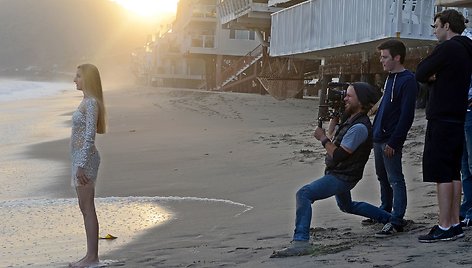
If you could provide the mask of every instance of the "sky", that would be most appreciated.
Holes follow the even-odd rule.
[[[60,69],[66,69],[84,62],[105,62],[115,64],[125,64],[134,48],[144,45],[148,36],[158,29],[160,25],[170,23],[174,14],[177,0],[0,0],[0,71],[11,68],[24,68],[28,66],[39,66],[45,68],[55,66]]]
[[[144,19],[154,19],[160,16],[163,16],[174,13],[176,12],[177,4],[178,0],[108,0],[114,2],[118,4],[137,16],[138,16]]]

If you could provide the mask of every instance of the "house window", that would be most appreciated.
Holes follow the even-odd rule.
[[[203,30],[196,32],[191,32],[189,33],[191,37],[191,45],[192,47],[205,48],[215,48],[215,37],[214,30],[206,29],[207,30]]]
[[[191,45],[192,47],[207,48],[215,48],[215,44],[214,35],[195,35],[197,36],[192,36],[191,41]]]
[[[255,40],[255,33],[254,31],[242,30],[237,30],[231,29],[230,32],[230,39],[247,40]]]

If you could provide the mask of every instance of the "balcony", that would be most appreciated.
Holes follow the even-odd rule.
[[[218,20],[216,12],[216,5],[211,5],[199,4],[197,3],[192,5],[182,5],[179,11],[179,15],[176,20],[175,25],[177,29],[185,29],[197,27],[205,27],[206,24],[209,27],[215,27]]]
[[[270,29],[270,25],[271,21],[270,14],[277,11],[281,10],[281,8],[269,7],[266,0],[219,0],[219,3],[217,7],[218,15],[222,24],[227,28],[236,29]]]
[[[196,21],[200,20],[201,21],[205,21],[216,22],[217,17],[216,10],[216,6],[214,5],[197,5],[192,11],[192,19]]]
[[[374,51],[379,42],[388,38],[400,38],[409,46],[416,46],[429,45],[437,41],[430,26],[433,21],[435,8],[434,4],[435,0],[378,0],[374,1],[368,0],[311,0],[293,6],[272,14],[272,21],[270,51],[270,56],[297,56],[303,58],[321,58],[342,53],[353,53],[363,51]]]

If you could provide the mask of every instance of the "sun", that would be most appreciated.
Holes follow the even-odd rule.
[[[161,15],[166,15],[174,13],[175,14],[177,8],[177,4],[178,0],[109,0],[116,3],[120,5],[129,11],[139,16],[146,18],[154,18]]]

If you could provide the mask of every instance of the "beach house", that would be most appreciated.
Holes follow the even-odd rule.
[[[407,68],[414,70],[419,61],[433,49],[437,41],[430,26],[435,13],[446,7],[456,7],[470,18],[467,8],[471,6],[471,1],[457,0],[317,0],[303,1],[299,0],[180,0],[175,21],[167,28],[162,30],[143,47],[135,52],[135,70],[146,83],[160,86],[194,88],[225,91],[256,92],[268,92],[275,97],[281,99],[303,95],[311,81],[319,81],[322,86],[333,79],[352,81],[362,80],[378,85],[385,75],[379,62],[376,47],[381,42],[390,38],[399,38],[408,46]]]
[[[189,88],[214,89],[222,82],[225,69],[240,58],[248,54],[260,45],[259,37],[249,29],[224,29],[217,14],[217,0],[179,0],[177,9],[176,18],[172,24],[158,31],[147,43],[143,48],[139,48],[135,53],[134,67],[140,75],[142,81],[148,84],[159,86]]]

